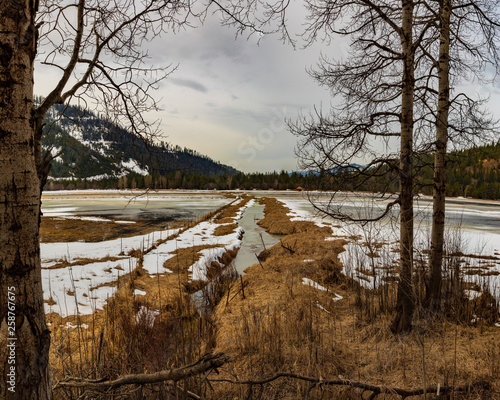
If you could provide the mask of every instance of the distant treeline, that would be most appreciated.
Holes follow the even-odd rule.
[[[341,190],[351,190],[375,192],[385,191],[398,192],[398,182],[395,174],[386,174],[384,178],[358,179],[347,179],[352,172],[348,171],[334,174],[316,173],[289,173],[285,171],[268,173],[205,175],[183,170],[178,170],[165,174],[158,174],[143,176],[135,173],[119,178],[110,178],[94,181],[79,179],[72,180],[66,179],[52,180],[47,183],[45,190],[140,188],[169,189],[184,189],[233,190],[238,189],[277,190],[296,189],[301,188],[305,190],[330,190],[341,185]],[[470,197],[482,199],[500,199],[500,140],[498,143],[457,152],[449,153],[447,169],[447,195]],[[416,180],[419,193],[432,195],[432,157],[428,156],[418,163]]]

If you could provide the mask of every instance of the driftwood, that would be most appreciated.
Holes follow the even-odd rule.
[[[369,399],[373,399],[380,394],[395,394],[401,396],[403,400],[409,397],[416,396],[424,394],[424,389],[406,389],[384,386],[380,386],[359,382],[342,379],[333,380],[316,378],[290,373],[277,373],[276,375],[262,380],[256,380],[238,381],[227,379],[212,379],[211,382],[224,382],[233,384],[253,386],[266,384],[281,378],[290,378],[309,382],[312,384],[307,393],[306,400],[310,392],[314,387],[318,387],[330,385],[333,386],[348,386],[373,392]],[[440,394],[454,392],[466,392],[473,389],[488,390],[491,385],[487,382],[482,381],[469,384],[457,386],[440,386]],[[426,394],[437,393],[438,386],[425,388]]]
[[[193,376],[199,375],[218,368],[230,361],[230,357],[221,352],[214,354],[207,354],[195,363],[184,367],[168,370],[163,370],[155,373],[145,374],[134,374],[121,376],[114,380],[92,380],[77,378],[68,378],[57,383],[53,389],[66,388],[80,388],[96,390],[103,390],[112,389],[126,385],[138,385],[153,384],[168,381],[177,382]]]

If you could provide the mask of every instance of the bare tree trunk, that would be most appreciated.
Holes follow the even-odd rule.
[[[425,302],[426,307],[433,311],[439,311],[441,307],[442,263],[444,243],[445,211],[446,167],[446,159],[448,135],[448,118],[450,102],[449,97],[450,90],[449,85],[449,60],[450,38],[450,22],[452,5],[450,0],[440,0],[440,42],[438,66],[439,92],[436,126],[436,148],[434,162],[433,216],[431,238],[431,250],[429,259],[430,277]]]
[[[36,53],[34,19],[37,6],[33,0],[15,1],[0,0],[0,119],[0,304],[0,399],[52,399],[52,393],[49,375],[49,357],[50,335],[46,325],[42,293],[39,236],[40,182],[36,172],[33,107],[33,61]]]
[[[391,326],[391,330],[395,333],[407,332],[411,330],[413,314],[415,305],[412,279],[413,271],[413,111],[415,78],[414,73],[413,26],[413,12],[414,6],[412,0],[403,0],[402,4],[403,10],[403,15],[401,39],[403,52],[403,70],[402,93],[401,122],[400,182],[400,275],[397,298],[396,311],[396,316]]]

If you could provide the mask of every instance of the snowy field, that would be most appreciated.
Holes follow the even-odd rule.
[[[171,229],[160,230],[149,234],[94,243],[74,242],[41,244],[43,286],[47,312],[55,312],[61,315],[89,314],[103,307],[107,298],[113,296],[117,279],[133,270],[137,264],[138,259],[124,255],[135,249],[149,249],[157,242],[174,234],[178,234],[175,238],[158,246],[144,255],[144,267],[150,275],[171,273],[163,265],[176,249],[202,245],[216,246],[202,251],[202,257],[190,267],[191,280],[205,279],[206,265],[221,256],[224,252],[241,246],[243,231],[240,227],[233,233],[223,236],[213,236],[217,225],[211,221],[205,221],[183,232]],[[200,216],[232,201],[219,192],[197,192],[176,191],[156,193],[140,200],[134,198],[134,210],[122,209],[131,199],[120,191],[81,191],[77,192],[57,192],[45,199],[42,209],[45,215],[60,218],[76,218],[98,222],[104,220],[133,223],[133,217],[154,218],[168,218],[174,216]],[[249,193],[261,196],[276,197],[290,209],[289,216],[294,220],[311,220],[318,224],[331,226],[334,234],[326,240],[333,240],[337,237],[352,237],[344,252],[340,257],[344,264],[344,272],[356,278],[368,288],[379,284],[383,276],[388,274],[388,267],[397,263],[398,237],[397,215],[382,222],[369,224],[362,230],[359,226],[341,223],[318,215],[304,194],[293,192],[259,192],[253,191]],[[450,225],[447,234],[447,244],[449,251],[460,251],[466,255],[479,255],[483,258],[462,257],[464,273],[467,279],[482,284],[486,282],[493,293],[500,293],[500,203],[458,200],[447,203],[447,221]],[[426,254],[423,250],[429,248],[429,215],[431,207],[428,198],[418,202],[415,221],[415,260],[425,262]],[[349,206],[353,212],[364,213],[367,207],[374,204],[363,197],[351,199]],[[84,264],[61,268],[54,268],[61,261]],[[380,244],[370,257],[366,242]],[[235,220],[240,218],[246,208],[252,205],[252,201],[241,208]],[[378,279],[374,282],[372,267],[376,268]]]
[[[447,230],[445,234],[446,248],[449,253],[461,252],[461,267],[465,281],[474,282],[481,287],[487,285],[492,293],[500,297],[500,202],[474,201],[456,199],[447,203]],[[321,216],[314,208],[305,196],[277,196],[290,210],[289,215],[292,220],[310,220],[321,226],[327,225],[332,227],[333,233],[331,240],[337,237],[357,237],[357,239],[350,239],[345,252],[341,253],[340,258],[344,265],[344,273],[351,276],[368,288],[373,288],[374,283],[378,286],[381,277],[389,277],[387,270],[398,262],[399,236],[397,214],[380,222],[369,223],[363,228],[356,224],[340,223],[328,217]],[[430,248],[430,217],[432,210],[432,205],[426,198],[416,203],[415,220],[415,261],[426,262],[427,258],[426,250]],[[349,199],[347,206],[355,215],[362,216],[368,214],[367,208],[376,207],[380,210],[385,207],[385,203],[377,204],[370,200],[359,198]],[[377,271],[378,281],[374,281],[372,270],[373,266]],[[373,244],[372,251],[368,248],[367,243]],[[323,205],[327,203],[328,199],[323,199]]]
[[[226,251],[240,246],[243,233],[241,228],[230,234],[223,236],[213,236],[215,229],[220,225],[210,221],[204,221],[182,232],[170,229],[158,231],[149,234],[94,243],[77,242],[57,243],[41,243],[42,275],[46,312],[57,312],[61,316],[90,314],[97,309],[101,309],[109,297],[113,296],[116,282],[119,277],[132,271],[137,266],[137,258],[125,256],[130,250],[151,248],[156,242],[176,233],[175,238],[164,243],[144,255],[144,267],[151,275],[170,273],[162,267],[165,261],[174,256],[171,252],[181,248],[202,245],[218,246],[203,251],[203,256],[190,268],[192,280],[205,279],[206,267]],[[69,263],[82,263],[82,265],[73,265],[69,267],[57,268],[57,264],[62,261]],[[240,218],[251,202],[241,207],[233,222]],[[67,207],[53,210],[53,215],[68,213]],[[233,200],[225,198],[223,204],[227,204]],[[241,203],[241,199],[236,199],[235,204]],[[112,260],[100,260],[112,257]],[[208,199],[197,199],[202,202]]]

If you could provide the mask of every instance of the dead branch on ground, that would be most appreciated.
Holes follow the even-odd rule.
[[[153,384],[168,381],[172,381],[177,382],[193,376],[199,375],[211,370],[215,370],[231,360],[229,356],[219,352],[215,354],[207,354],[193,364],[184,367],[168,370],[163,370],[155,373],[133,374],[121,376],[114,380],[93,380],[78,378],[68,378],[57,383],[53,389],[66,388],[80,388],[98,390],[104,390],[117,388],[126,385],[138,385]]]
[[[313,385],[309,388],[308,393],[315,387],[328,386],[349,386],[367,391],[371,391],[372,395],[368,398],[371,400],[380,394],[396,394],[400,396],[404,399],[408,397],[423,395],[425,389],[407,389],[384,386],[371,385],[371,384],[343,379],[337,379],[333,380],[310,377],[292,373],[277,373],[276,375],[262,380],[256,380],[238,381],[227,379],[212,379],[211,382],[223,382],[241,385],[247,385],[251,387],[255,385],[261,385],[272,382],[280,378],[289,378],[309,382]],[[472,390],[488,390],[490,386],[489,382],[483,381],[479,381],[473,383],[456,386],[443,386],[439,388],[440,394],[455,392],[468,392]],[[425,388],[426,394],[437,393],[438,386]]]

